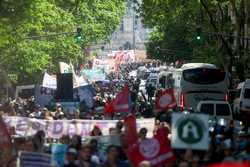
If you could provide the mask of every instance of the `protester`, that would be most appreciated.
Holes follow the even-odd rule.
[[[152,167],[150,163],[151,162],[146,161],[142,161],[139,165],[139,167]]]
[[[119,157],[119,152],[117,147],[113,145],[110,145],[107,149],[107,159],[103,166],[104,167],[129,167],[129,165],[125,162],[120,160]]]
[[[64,167],[78,167],[76,164],[77,156],[78,154],[76,149],[71,147],[69,147],[67,151],[66,157],[66,161],[64,165]]]
[[[146,139],[147,135],[147,131],[149,131],[145,128],[141,128],[139,132],[139,137],[141,141]]]
[[[78,167],[97,167],[97,164],[91,161],[92,154],[91,147],[88,145],[83,145],[81,149],[80,150],[79,156]]]
[[[81,136],[75,135],[71,138],[70,146],[74,148],[79,152],[80,148],[81,150],[82,145],[82,141]]]
[[[94,125],[94,127],[90,134],[90,136],[102,136],[102,133],[100,127],[98,125]]]
[[[56,109],[56,110],[54,114],[54,118],[55,120],[62,119],[66,116],[65,115],[63,111],[62,110],[62,106],[58,103],[57,102]]]
[[[46,120],[53,120],[53,116],[50,111],[46,108],[43,108],[44,118]]]
[[[155,113],[153,102],[154,97],[159,96],[163,90],[153,87],[153,85],[147,85],[148,100],[143,93],[139,93],[140,85],[140,79],[127,76],[130,68],[123,68],[124,74],[117,74],[124,79],[116,80],[116,73],[109,74],[110,83],[107,88],[97,84],[93,84],[97,93],[94,97],[94,104],[93,108],[87,107],[88,103],[84,101],[81,102],[79,110],[67,110],[61,103],[56,103],[55,110],[53,113],[53,106],[47,106],[43,108],[39,105],[35,105],[35,98],[28,98],[26,99],[18,98],[14,101],[3,103],[0,107],[2,117],[18,116],[24,118],[18,123],[21,125],[14,128],[8,126],[8,131],[11,132],[13,145],[13,154],[16,155],[20,150],[51,154],[51,145],[55,143],[67,145],[64,167],[94,167],[98,166],[105,167],[129,167],[131,162],[129,148],[138,148],[135,155],[140,158],[142,157],[141,152],[145,151],[151,154],[145,155],[150,157],[154,150],[158,150],[162,145],[166,146],[164,151],[171,149],[175,159],[169,163],[161,164],[165,167],[173,166],[180,167],[196,167],[208,165],[213,163],[228,162],[241,162],[250,161],[250,141],[247,133],[247,137],[243,137],[236,133],[237,128],[234,121],[230,121],[229,124],[221,125],[217,124],[213,127],[213,131],[209,132],[209,149],[200,151],[193,149],[179,149],[171,148],[171,128],[172,114],[178,111],[176,108],[163,110]],[[125,143],[125,124],[123,118],[133,113],[138,119],[151,118],[156,122],[154,126],[147,129],[146,125],[138,131],[134,128],[137,134],[129,136],[137,140],[130,143]],[[47,129],[52,128],[53,131],[60,133],[59,137],[51,138],[50,134],[45,131],[39,131],[44,125],[38,121],[37,123],[25,125],[24,127],[21,121],[27,119],[26,117],[40,119],[44,119],[50,123],[56,121],[61,123],[72,122],[72,129],[78,132],[82,130],[78,136],[74,133],[69,133],[70,129],[61,129],[61,126],[52,126],[48,123]],[[116,112],[113,102],[117,94],[121,91],[125,84],[129,85],[129,93],[133,97],[127,101],[132,100],[132,106],[128,112]],[[15,133],[16,129],[34,128],[39,127],[36,134],[32,136],[25,136],[27,134],[21,134],[26,137],[17,139],[16,135],[21,135]],[[160,136],[163,141],[159,147],[153,147],[147,150],[139,146],[143,141],[147,144],[156,141],[146,136],[152,135],[155,139]],[[86,119],[95,123],[83,130],[73,126],[80,119]],[[106,145],[102,145],[101,141],[102,137],[109,137],[113,140],[117,134],[121,139],[117,145],[112,145],[116,142]],[[113,126],[104,126],[95,122],[96,119],[111,119],[120,120]],[[162,157],[156,157],[159,159],[147,161],[144,159],[139,163],[138,167],[156,167],[152,162],[157,163]],[[12,160],[9,162],[8,166],[16,165],[16,161],[18,157],[13,156]],[[160,128],[165,128],[162,136],[158,133]],[[172,88],[172,78],[169,78],[168,86]],[[90,141],[86,146],[85,139]],[[112,135],[111,137],[103,135]],[[85,121],[82,122],[84,127]],[[154,133],[151,132],[154,128]],[[165,156],[170,154],[163,154]]]
[[[42,114],[40,105],[36,105],[33,110],[33,111],[29,116],[29,117],[34,118],[41,119],[42,118]]]

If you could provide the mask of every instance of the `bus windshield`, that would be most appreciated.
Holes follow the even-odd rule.
[[[215,84],[224,81],[226,73],[220,70],[221,69],[216,69],[200,68],[196,68],[194,69],[188,69],[183,71],[183,77],[185,81],[190,82],[196,84]]]

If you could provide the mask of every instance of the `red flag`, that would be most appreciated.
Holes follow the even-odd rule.
[[[146,139],[136,143],[137,144],[130,145],[130,146],[127,151],[127,154],[133,166],[137,167],[141,162],[145,160],[149,161],[152,165],[154,167],[159,167],[165,164],[175,161],[175,157],[173,153],[167,138],[167,132],[164,131],[167,129],[163,129],[161,128],[156,132],[159,133],[155,135],[154,138]]]
[[[156,102],[155,107],[156,105],[156,110],[160,111],[164,110],[171,109],[177,106],[176,100],[174,95],[174,91],[171,87],[171,89],[167,89],[159,94],[157,98],[156,97]]]
[[[233,163],[220,163],[207,166],[209,167],[249,167],[250,165],[250,163],[248,162],[237,162]]]
[[[127,85],[122,89],[122,91],[117,94],[115,98],[112,102],[113,108],[113,112],[129,112],[130,110],[130,106],[129,93],[129,89]]]
[[[0,119],[0,146],[1,152],[0,163],[4,166],[7,161],[8,161],[11,156],[11,152],[12,148],[11,138],[8,132],[8,130],[1,116]]]
[[[104,113],[109,114],[114,112],[114,110],[113,105],[111,100],[110,102],[106,102],[104,109]]]
[[[136,117],[134,115],[130,115],[126,117],[125,116],[124,121],[125,132],[124,135],[124,139],[126,142],[126,144],[130,146],[131,145],[135,144],[138,140],[137,130],[136,125]]]

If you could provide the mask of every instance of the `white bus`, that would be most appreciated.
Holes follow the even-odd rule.
[[[172,84],[173,85],[175,92],[176,99],[179,107],[183,110],[184,108],[189,109],[196,109],[197,105],[200,101],[209,100],[227,100],[227,95],[229,83],[228,74],[214,65],[213,64],[197,63],[187,63],[189,64],[184,64],[181,68],[170,71],[171,75],[168,74],[166,81],[165,88],[169,88]]]

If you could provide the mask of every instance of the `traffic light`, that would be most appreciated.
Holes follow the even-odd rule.
[[[160,55],[160,47],[156,47],[156,54],[159,55]]]
[[[82,28],[78,27],[76,31],[76,36],[75,37],[77,42],[81,42],[82,40]]]
[[[201,39],[202,28],[201,27],[197,27],[196,30],[197,34],[196,39],[199,40]]]

